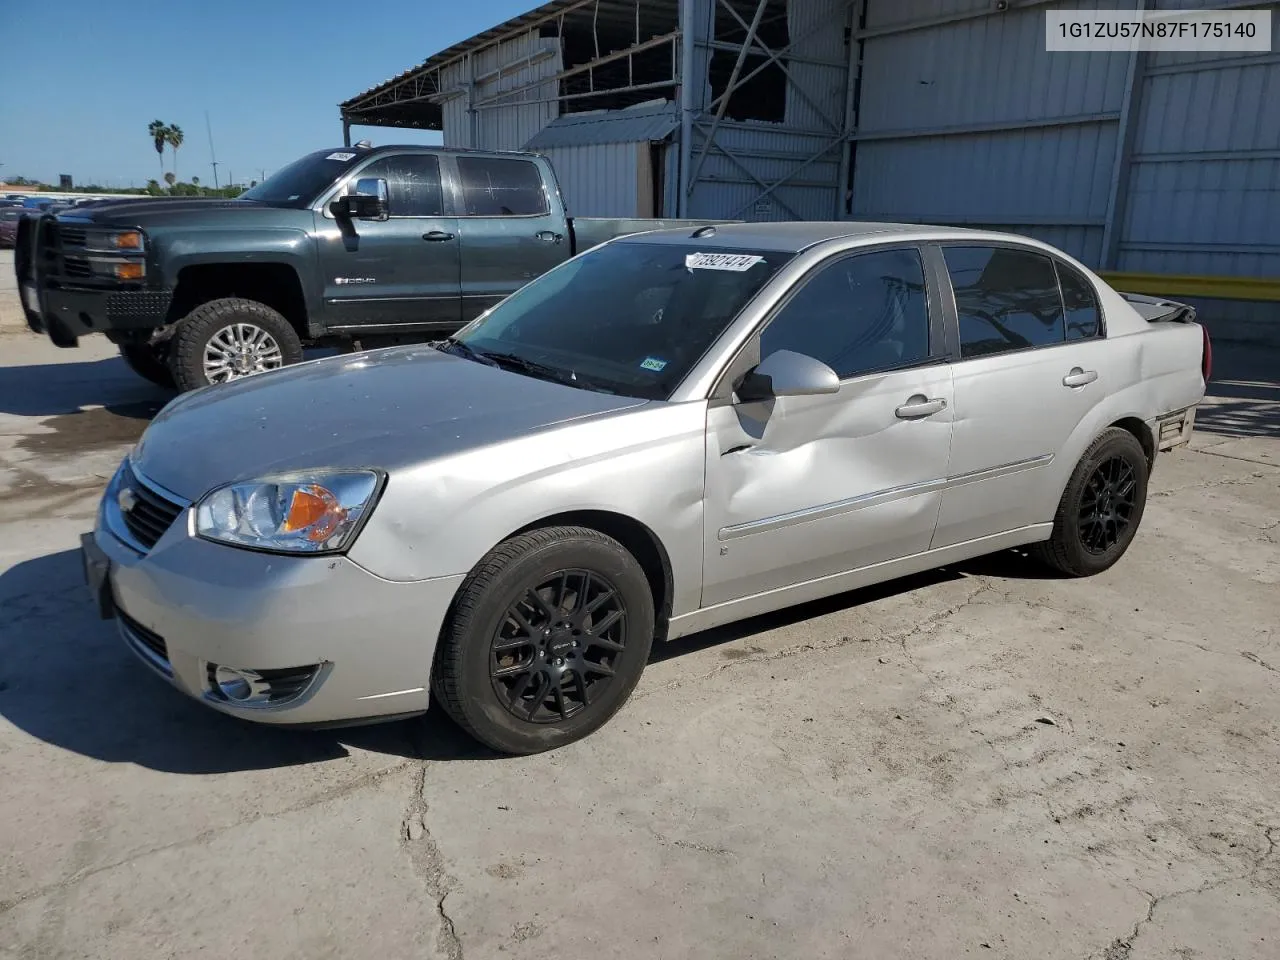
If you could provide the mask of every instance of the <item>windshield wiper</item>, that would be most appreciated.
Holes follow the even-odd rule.
[[[468,359],[495,367],[500,366],[497,362],[490,359],[488,355],[453,337],[448,337],[442,340],[430,344],[443,352],[457,353]]]
[[[529,359],[515,354],[502,352],[482,352],[481,356],[499,365],[546,380],[598,392],[611,393],[616,392],[591,378],[582,376],[573,371],[560,368]]]

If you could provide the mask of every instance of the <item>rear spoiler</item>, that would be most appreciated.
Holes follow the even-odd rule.
[[[1135,293],[1120,292],[1119,295],[1125,300],[1148,322],[1174,322],[1187,323],[1197,321],[1197,312],[1193,306],[1183,303]]]

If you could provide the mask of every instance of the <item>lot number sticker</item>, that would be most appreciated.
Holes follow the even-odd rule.
[[[345,162],[355,158],[355,153],[335,152],[328,155],[325,159]]]
[[[764,257],[757,255],[713,254],[708,253],[695,253],[686,255],[686,268],[690,270],[700,269],[736,272],[745,272],[755,265],[764,261]]]

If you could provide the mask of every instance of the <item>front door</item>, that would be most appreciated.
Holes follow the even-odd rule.
[[[1077,427],[1088,417],[1113,380],[1096,299],[1086,279],[1068,265],[1035,250],[1011,246],[967,244],[944,247],[943,252],[956,303],[960,357],[955,366],[956,425],[952,445],[950,480],[943,502],[933,547],[941,547],[1051,521],[1056,499],[1075,463],[1062,463],[1058,456]]]
[[[938,335],[931,336],[930,303],[937,309],[937,295],[926,286],[920,253],[916,248],[895,248],[841,256],[816,269],[775,314],[750,347],[762,358],[783,349],[812,356],[831,366],[841,378],[839,393],[750,403],[712,401],[708,411],[703,606],[709,606],[925,551],[933,534],[947,469],[952,427],[951,371]]]
[[[461,239],[462,306],[465,319],[470,320],[532,280],[570,257],[571,243],[563,213],[554,209],[539,166],[531,159],[458,155],[456,159]]]
[[[457,219],[445,215],[439,160],[434,154],[414,153],[380,157],[354,175],[352,182],[357,178],[381,178],[387,180],[390,218],[384,221],[361,220],[345,223],[317,214],[319,251],[330,330],[353,332],[437,331],[450,332],[461,326],[460,253]]]

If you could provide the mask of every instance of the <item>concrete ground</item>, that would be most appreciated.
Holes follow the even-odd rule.
[[[98,337],[66,352],[22,332],[0,336],[0,910],[0,958],[378,957],[765,958],[1272,958],[1280,952],[1280,356],[1219,347],[1217,382],[1192,449],[1160,458],[1144,525],[1128,556],[1108,574],[1085,581],[1060,580],[1010,553],[687,638],[657,651],[631,703],[596,736],[555,753],[517,760],[490,756],[439,719],[332,733],[294,733],[245,725],[200,708],[147,674],[90,609],[74,550],[105,480],[164,397],[129,374]]]

